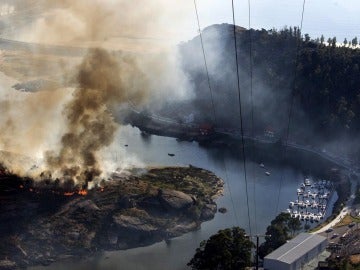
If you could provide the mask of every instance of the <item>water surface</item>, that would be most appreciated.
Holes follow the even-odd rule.
[[[208,149],[201,147],[196,142],[179,142],[173,138],[153,136],[143,137],[138,129],[126,127],[121,130],[118,140],[119,156],[135,156],[144,163],[150,165],[186,165],[190,164],[210,170],[225,180],[225,194],[217,200],[218,207],[225,207],[229,211],[225,214],[217,213],[213,220],[203,223],[200,230],[172,239],[169,243],[161,242],[150,246],[121,251],[106,252],[93,258],[74,262],[59,262],[46,267],[33,267],[32,270],[87,269],[120,269],[139,270],[172,269],[176,270],[187,269],[186,264],[193,255],[200,242],[221,229],[234,226],[240,226],[250,234],[247,208],[244,173],[242,159],[231,154],[225,149]],[[270,165],[265,163],[265,169],[258,166],[263,160],[253,161],[247,160],[247,181],[249,198],[251,234],[264,233],[267,227],[276,214],[276,205],[279,197],[279,213],[288,207],[289,201],[294,200],[297,188],[305,177],[300,171],[274,163]],[[265,171],[269,171],[271,176],[265,175]],[[173,157],[168,156],[168,153],[174,153]],[[282,175],[283,181],[280,181]]]

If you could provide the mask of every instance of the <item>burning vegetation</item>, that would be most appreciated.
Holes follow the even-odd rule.
[[[214,199],[223,192],[223,181],[210,172],[196,167],[180,168],[173,168],[153,168],[141,175],[132,174],[124,177],[116,176],[116,181],[107,181],[104,185],[88,190],[82,190],[70,185],[65,189],[65,184],[59,185],[61,181],[35,181],[7,173],[0,177],[0,222],[2,226],[0,232],[0,266],[10,263],[16,267],[23,267],[40,264],[48,264],[66,256],[70,257],[89,256],[98,250],[115,250],[147,245],[197,229],[203,221],[212,219],[217,209]]]
[[[66,120],[66,132],[62,135],[61,142],[61,147],[58,153],[52,151],[46,153],[46,162],[50,172],[54,175],[62,177],[66,180],[72,180],[76,183],[84,184],[86,188],[88,183],[100,177],[102,172],[97,155],[97,152],[102,148],[111,144],[118,126],[115,122],[111,112],[115,105],[119,106],[123,103],[127,102],[128,97],[126,93],[124,84],[121,77],[121,71],[119,65],[115,59],[115,56],[101,49],[95,49],[89,51],[80,65],[77,77],[77,86],[73,94],[73,99],[65,106],[64,113]],[[141,99],[141,95],[136,95]]]

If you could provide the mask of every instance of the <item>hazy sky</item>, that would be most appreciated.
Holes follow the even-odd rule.
[[[309,33],[312,38],[320,37],[322,33],[326,38],[336,36],[338,41],[341,42],[346,38],[351,39],[356,36],[360,39],[360,0],[306,0],[303,28],[303,33]],[[137,33],[128,36],[140,39],[157,40],[161,42],[165,41],[173,44],[193,38],[197,33],[197,23],[193,4],[193,0],[169,0],[167,1],[159,1],[158,14],[163,16],[158,32],[145,33],[141,34]],[[251,27],[257,29],[265,28],[270,29],[274,27],[278,29],[288,26],[296,26],[300,25],[303,0],[249,0],[251,5]],[[201,26],[202,29],[209,25],[223,23],[232,23],[231,0],[196,0],[198,7]],[[234,0],[235,4],[236,24],[248,28],[248,0]],[[0,0],[0,15],[9,11],[7,4],[1,4]],[[140,6],[145,10],[152,5],[148,4]],[[118,2],[121,0],[107,0],[107,2]],[[153,21],[143,21],[147,26]],[[134,13],[134,19],[138,12],[135,8]],[[154,5],[155,2],[148,2]]]
[[[309,33],[311,37],[315,38],[323,34],[326,38],[336,36],[341,43],[345,37],[350,38],[357,36],[360,38],[360,0],[307,0],[305,6],[305,10],[303,26],[303,33]],[[286,25],[291,26],[300,25],[303,0],[250,0],[251,6],[251,27],[258,29],[264,28],[269,29],[274,27],[279,29]],[[232,24],[231,0],[197,0],[201,24],[202,28],[211,24],[227,22]],[[236,18],[236,24],[247,28],[248,24],[248,0],[235,0]],[[191,26],[188,27],[190,32]]]

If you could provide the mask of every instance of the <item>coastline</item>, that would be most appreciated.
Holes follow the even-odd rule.
[[[100,189],[89,190],[87,196],[75,195],[67,197],[46,193],[38,193],[29,186],[20,190],[13,190],[8,194],[1,192],[2,200],[9,200],[0,206],[1,210],[0,221],[9,231],[3,231],[1,248],[0,269],[12,269],[37,265],[47,265],[60,260],[76,257],[89,257],[99,252],[126,249],[145,246],[161,241],[169,239],[200,228],[202,222],[212,219],[217,211],[215,199],[222,194],[224,181],[211,172],[194,166],[187,167],[168,167],[148,168],[144,174],[139,175],[117,176]],[[14,226],[16,220],[19,227]],[[13,268],[5,268],[12,264]]]

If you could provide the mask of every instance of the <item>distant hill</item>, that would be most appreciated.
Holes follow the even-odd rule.
[[[238,50],[241,96],[246,130],[249,131],[251,122],[250,61],[250,35],[251,44],[253,84],[254,120],[256,132],[260,132],[269,127],[284,136],[284,131],[287,126],[291,96],[294,95],[294,108],[291,120],[290,135],[293,140],[310,141],[316,138],[322,140],[330,140],[343,136],[353,136],[360,133],[360,50],[356,48],[357,39],[353,39],[347,46],[337,47],[336,37],[325,41],[324,37],[313,40],[307,34],[301,35],[298,28],[285,28],[281,30],[249,30],[236,26],[236,33]],[[205,28],[202,33],[214,101],[217,126],[239,126],[237,90],[236,85],[236,69],[233,33],[233,25],[221,24]],[[171,110],[179,115],[192,112],[195,117],[195,121],[213,121],[212,107],[199,35],[191,40],[179,46],[183,66],[194,86],[196,98],[191,103],[181,104],[163,110]],[[297,66],[295,67],[297,56],[297,46],[299,46]]]

